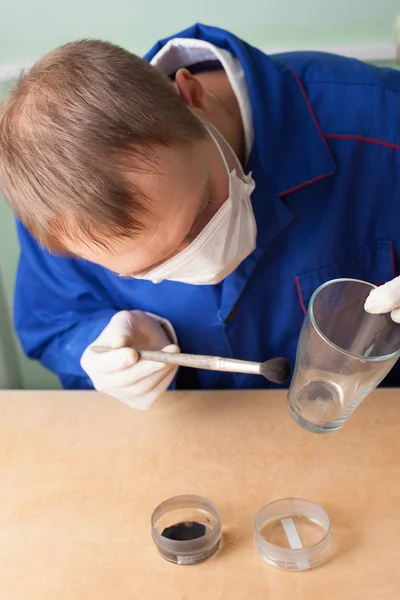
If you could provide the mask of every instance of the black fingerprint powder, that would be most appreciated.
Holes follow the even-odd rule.
[[[171,540],[180,541],[187,541],[197,539],[205,535],[206,533],[206,528],[204,524],[196,522],[182,522],[168,527],[163,530],[162,536],[167,538]]]

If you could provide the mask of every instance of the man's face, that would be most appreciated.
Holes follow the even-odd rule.
[[[169,148],[161,147],[156,150],[158,160],[152,169],[128,174],[135,186],[141,190],[148,199],[147,212],[143,217],[144,228],[141,232],[133,234],[131,239],[121,239],[109,242],[109,249],[98,247],[94,245],[75,244],[69,249],[76,255],[105,267],[123,276],[142,275],[171,258],[190,244],[198,235],[228,198],[229,190],[229,182],[226,169],[216,144],[211,138],[196,141],[194,146],[190,148],[173,147]],[[229,164],[230,169],[234,169],[234,164]]]

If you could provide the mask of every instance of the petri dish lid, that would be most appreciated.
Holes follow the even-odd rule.
[[[332,553],[333,547],[330,518],[324,509],[319,505],[309,500],[294,498],[288,498],[272,502],[263,507],[257,515],[254,528],[254,546],[261,557],[268,565],[281,569],[291,571],[300,571],[312,569],[326,561]]]

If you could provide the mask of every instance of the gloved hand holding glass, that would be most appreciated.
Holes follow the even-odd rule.
[[[316,290],[311,299],[301,332],[298,345],[295,371],[288,395],[288,408],[293,417],[303,428],[316,433],[327,433],[339,429],[365,397],[380,383],[395,364],[400,355],[400,326],[389,316],[389,311],[396,306],[395,294],[385,303],[386,314],[369,314],[365,309],[369,302],[384,297],[382,290],[397,289],[396,280],[384,288],[375,289],[370,296],[373,286],[366,282],[349,279],[338,279],[326,283]],[[391,316],[396,318],[396,310]]]
[[[400,323],[400,276],[391,281],[373,290],[368,297],[365,304],[366,311],[372,314],[380,314],[390,312],[393,320],[398,323]]]

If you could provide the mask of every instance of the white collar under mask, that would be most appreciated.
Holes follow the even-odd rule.
[[[251,174],[245,175],[236,155],[228,143],[211,124],[206,127],[211,137],[219,150],[229,178],[229,197],[197,237],[186,248],[164,263],[137,278],[159,283],[164,280],[168,280],[197,285],[206,285],[217,284],[233,272],[255,249],[257,229],[251,202],[251,195],[255,187]],[[225,155],[217,138],[221,139],[231,153],[238,168],[230,171]]]

